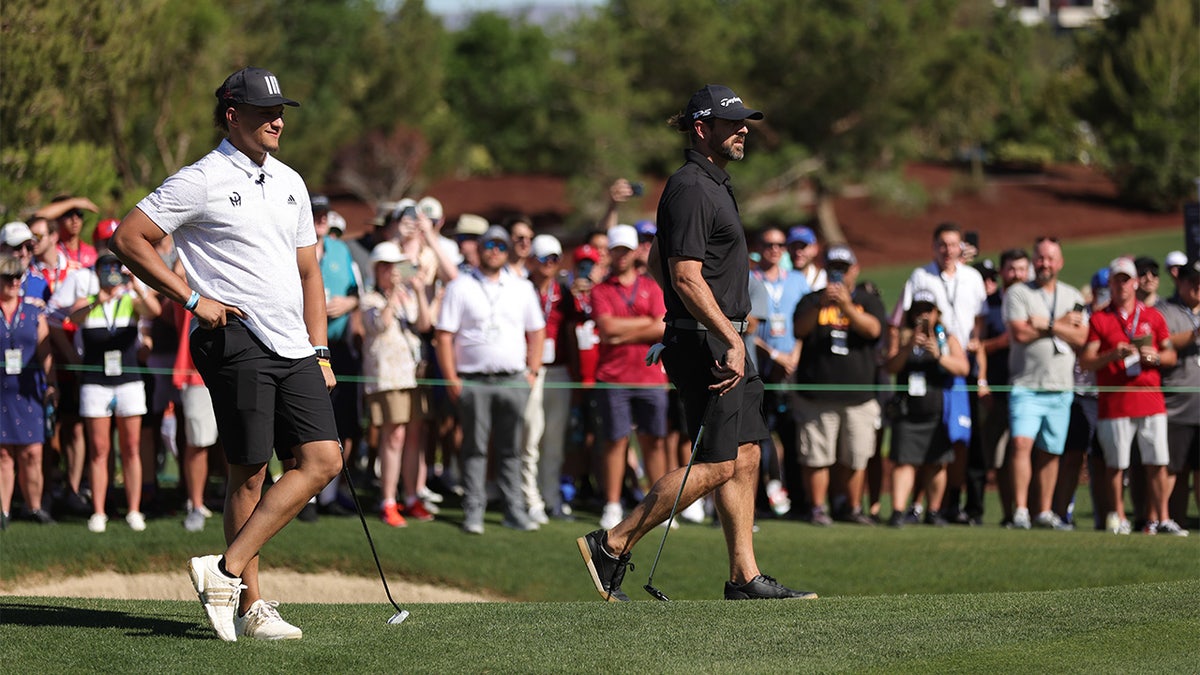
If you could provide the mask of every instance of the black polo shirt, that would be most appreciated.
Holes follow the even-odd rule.
[[[749,314],[751,306],[748,289],[749,271],[748,249],[729,175],[695,150],[689,149],[685,151],[685,164],[673,174],[667,182],[657,210],[657,235],[660,258],[665,276],[669,279],[670,269],[669,260],[675,257],[702,261],[702,274],[723,314],[732,320],[742,320]],[[667,321],[683,318],[694,318],[669,282],[664,290]]]

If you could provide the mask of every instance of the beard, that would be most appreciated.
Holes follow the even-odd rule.
[[[720,155],[732,161],[739,161],[743,159],[745,154],[744,147],[744,137],[734,136],[726,140],[720,147]]]

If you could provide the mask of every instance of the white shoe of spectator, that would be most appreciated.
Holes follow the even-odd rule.
[[[1105,530],[1114,534],[1119,534],[1120,525],[1122,521],[1117,512],[1113,511],[1107,514],[1105,522]]]
[[[418,496],[422,501],[426,502],[427,508],[429,503],[440,504],[444,500],[443,496],[430,490],[426,487],[422,487],[418,492]]]
[[[184,529],[189,532],[199,532],[203,530],[206,522],[206,516],[198,509],[190,509],[183,522]]]
[[[788,492],[783,487],[779,480],[770,480],[766,487],[766,492],[770,506],[777,516],[784,516],[790,511],[791,503]]]
[[[549,523],[549,518],[546,512],[545,508],[535,507],[531,507],[528,514],[531,521],[539,525],[544,525]]]
[[[279,603],[275,601],[266,601],[259,599],[253,603],[244,615],[235,617],[234,621],[237,637],[250,637],[263,640],[300,639],[302,635],[302,630],[282,619],[277,609]]]
[[[146,523],[144,515],[140,512],[136,511],[130,511],[125,518],[126,522],[133,531],[140,532],[146,530]]]
[[[1064,522],[1058,515],[1051,511],[1046,511],[1038,514],[1034,520],[1034,525],[1040,528],[1045,528],[1057,530],[1073,530],[1074,526]]]
[[[87,520],[87,527],[90,532],[97,533],[101,533],[105,532],[108,519],[105,514],[94,514]]]
[[[706,517],[703,500],[698,498],[679,513],[679,517],[688,522],[696,524],[702,524]]]
[[[611,529],[621,522],[623,518],[623,509],[619,503],[614,502],[608,503],[604,506],[600,522],[601,529],[607,530]]]
[[[1167,534],[1175,536],[1186,537],[1189,535],[1189,531],[1181,527],[1177,522],[1172,519],[1167,519],[1158,523],[1157,531],[1161,534]]]
[[[1032,524],[1030,519],[1030,515],[1027,508],[1017,508],[1013,516],[1013,527],[1016,529],[1031,529]]]

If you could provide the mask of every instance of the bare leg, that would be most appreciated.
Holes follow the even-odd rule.
[[[1153,522],[1165,520],[1169,517],[1168,504],[1169,492],[1166,491],[1167,479],[1167,471],[1166,466],[1144,465],[1146,480],[1146,504],[1147,518]]]
[[[13,445],[0,446],[0,512],[11,513],[11,501],[14,493],[15,475],[14,463],[12,452]]]
[[[1126,518],[1124,507],[1122,484],[1123,470],[1109,467],[1105,468],[1105,477],[1108,489],[1108,495],[1109,507],[1111,511],[1115,511],[1121,520],[1125,520]]]
[[[143,469],[140,444],[141,420],[140,416],[117,417],[118,442],[119,442],[128,511],[132,513],[139,511],[142,493],[142,485]]]
[[[947,464],[937,464],[921,468],[927,477],[924,481],[929,513],[941,512],[943,506],[943,501],[947,487],[948,477]]]
[[[651,484],[656,483],[667,472],[667,452],[664,438],[646,434],[639,434],[638,438],[647,478]]]
[[[1033,472],[1032,465],[1033,444],[1034,439],[1028,437],[1014,436],[1011,441],[1013,450],[1009,460],[1010,474],[1012,482],[1014,509],[1028,509],[1029,490]]]
[[[402,472],[401,459],[401,453],[406,440],[406,426],[385,423],[381,427],[380,431],[378,455],[380,462],[380,489],[383,502],[396,501],[398,485]]]
[[[302,444],[294,449],[296,461],[295,468],[288,471],[263,495],[262,488],[266,473],[266,464],[229,466],[229,486],[226,499],[225,534],[228,545],[225,555],[226,570],[236,576],[240,576],[247,588],[242,592],[239,610],[244,613],[261,596],[258,585],[258,553],[262,546],[296,516],[310,498],[336,477],[342,466],[338,444],[332,440]]]
[[[67,416],[60,420],[59,427],[60,448],[67,460],[68,476],[68,482],[73,492],[78,493],[81,488],[84,470],[87,465],[87,448],[85,442],[84,424],[82,419],[76,416]]]
[[[907,508],[911,497],[916,475],[916,466],[896,463],[892,473],[892,505],[893,513],[903,513]]]
[[[426,466],[421,448],[422,444],[422,425],[418,422],[414,428],[408,431],[401,445],[402,449],[402,470],[401,475],[403,480],[406,502],[410,503],[419,498],[419,494],[425,483],[425,476]]]
[[[627,464],[629,442],[627,436],[615,441],[607,442],[604,451],[604,459],[602,464],[603,478],[603,492],[606,503],[619,503],[622,485],[624,480]]]
[[[1051,510],[1052,503],[1059,470],[1059,456],[1047,452],[1037,451],[1034,457],[1034,469],[1039,488],[1037,510],[1039,514]]]
[[[183,470],[185,474],[187,485],[188,497],[194,508],[198,509],[204,506],[204,492],[208,477],[208,448],[190,445],[184,447],[184,463]]]
[[[607,545],[610,553],[621,555],[631,550],[643,536],[668,518],[687,468],[683,466],[667,474],[654,485],[644,500],[627,515],[625,519],[607,533]],[[679,500],[679,504],[687,504],[707,494],[734,477],[736,460],[718,463],[694,463]]]
[[[739,446],[733,477],[716,488],[715,498],[717,510],[725,536],[730,564],[730,580],[736,584],[743,584],[755,578],[760,572],[755,559],[753,543],[754,505],[759,470],[760,448],[757,444],[750,443]]]
[[[829,485],[829,467],[816,467],[802,466],[802,474],[810,496],[812,508],[823,508],[826,502]]]
[[[42,443],[34,443],[23,446],[18,446],[17,461],[20,468],[20,488],[27,507],[31,510],[38,510],[42,508],[43,483],[42,459],[43,447]],[[9,500],[4,502],[5,506],[4,511],[8,512],[11,501],[12,489],[11,478],[9,484]]]
[[[109,482],[108,461],[111,448],[111,427],[110,418],[87,418],[86,423],[90,448],[89,456],[90,479],[93,496],[93,514],[105,514],[105,504]]]

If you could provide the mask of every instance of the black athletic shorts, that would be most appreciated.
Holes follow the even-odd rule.
[[[283,358],[273,353],[236,318],[230,317],[226,326],[212,329],[198,328],[192,333],[190,345],[193,360],[211,395],[219,433],[228,462],[237,465],[253,465],[267,462],[274,450],[281,460],[292,459],[294,447],[310,442],[339,440],[330,399],[316,355],[298,359]]]
[[[707,408],[714,395],[708,388],[717,380],[712,373],[716,363],[722,360],[728,348],[720,339],[705,331],[680,330],[667,325],[664,334],[662,360],[670,380],[678,391],[684,407],[687,429],[699,430],[702,423],[705,429],[695,461],[715,463],[736,459],[739,445],[760,442],[770,436],[763,409],[764,386],[751,359],[745,361],[744,377],[733,389],[715,399],[708,417],[704,419]]]

